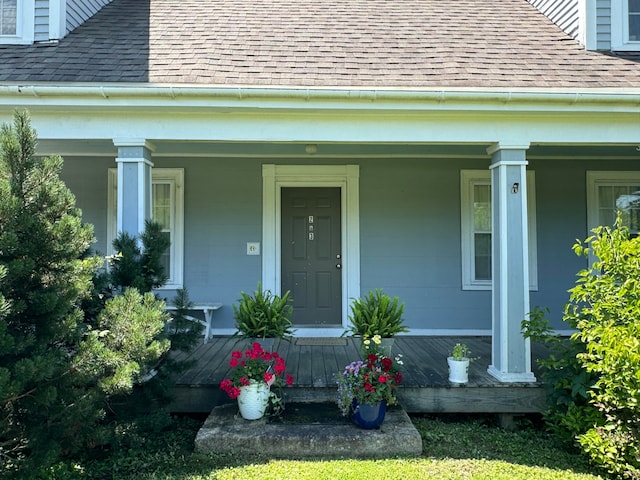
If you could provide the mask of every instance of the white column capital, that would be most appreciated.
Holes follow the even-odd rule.
[[[530,146],[530,143],[514,144],[510,144],[499,142],[497,142],[492,145],[486,149],[488,155],[492,155],[498,151],[509,150],[528,150]]]
[[[155,145],[147,139],[137,138],[114,138],[113,140],[114,146],[119,147],[143,147],[151,152],[155,152]]]

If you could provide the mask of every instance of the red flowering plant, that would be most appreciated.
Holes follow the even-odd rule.
[[[376,343],[376,335],[363,349],[363,359],[355,361],[346,366],[343,371],[337,377],[338,393],[337,403],[343,415],[348,417],[352,412],[354,399],[359,404],[372,404],[382,401],[386,401],[387,405],[393,405],[397,403],[395,392],[398,385],[402,383],[403,377],[399,367],[403,364],[401,355],[392,358],[382,353],[378,347],[379,343],[379,337]]]
[[[276,352],[264,351],[260,343],[254,342],[250,349],[243,352],[238,350],[232,352],[229,364],[231,368],[229,376],[221,381],[220,387],[232,400],[240,396],[240,387],[249,385],[253,382],[264,382],[269,386],[281,387],[285,384],[290,386],[293,382],[293,376],[284,373],[286,369],[284,359]],[[270,399],[272,406],[276,403],[281,404],[281,399],[272,391]]]

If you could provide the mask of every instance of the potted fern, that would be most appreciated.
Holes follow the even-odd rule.
[[[290,339],[293,334],[293,325],[291,321],[292,307],[289,303],[290,291],[281,296],[276,295],[271,292],[262,290],[262,286],[259,282],[257,289],[252,295],[242,292],[237,304],[233,304],[234,315],[237,331],[233,336],[248,340],[252,343],[258,340],[265,348],[272,349],[276,339]]]
[[[399,333],[408,332],[408,328],[404,325],[403,315],[405,303],[400,303],[398,296],[392,298],[384,293],[380,288],[368,292],[364,297],[353,300],[351,307],[350,324],[345,334],[361,337],[363,342],[378,335],[382,340],[381,347],[389,356],[394,337]]]

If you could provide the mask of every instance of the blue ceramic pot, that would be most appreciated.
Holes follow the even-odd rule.
[[[364,429],[371,429],[378,428],[383,423],[386,412],[386,401],[378,402],[374,404],[360,404],[354,399],[352,407],[353,412],[352,417],[353,421],[359,426]]]

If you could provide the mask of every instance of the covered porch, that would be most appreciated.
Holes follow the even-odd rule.
[[[408,413],[482,413],[519,414],[541,412],[545,407],[545,389],[541,382],[501,382],[487,372],[491,357],[491,337],[485,336],[401,336],[396,338],[392,351],[393,355],[402,355],[404,380],[398,393],[399,403]],[[334,402],[336,395],[334,375],[359,357],[357,341],[351,338],[311,338],[305,337],[280,342],[275,349],[286,359],[287,371],[293,375],[295,384],[285,389],[286,402]],[[217,336],[187,354],[176,354],[176,360],[194,360],[194,365],[175,379],[173,412],[208,412],[215,406],[230,401],[218,387],[221,380],[228,374],[231,351],[245,344],[225,336]],[[449,383],[446,357],[457,342],[467,343],[475,360],[469,368],[469,383],[462,385]],[[534,373],[539,378],[536,360],[546,354],[543,346],[532,344],[532,362]]]

